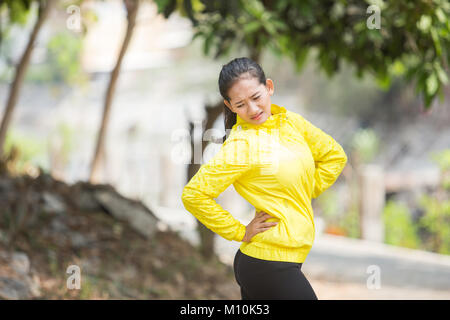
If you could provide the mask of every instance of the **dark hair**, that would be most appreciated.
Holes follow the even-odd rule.
[[[266,84],[266,79],[265,74],[260,65],[251,59],[246,57],[239,58],[235,58],[225,65],[224,64],[220,73],[218,83],[221,96],[230,103],[230,100],[228,93],[229,89],[239,80],[247,76],[257,78],[261,84]],[[230,129],[237,121],[236,114],[233,112],[224,104],[224,118],[225,130]],[[225,134],[223,141],[228,137]]]

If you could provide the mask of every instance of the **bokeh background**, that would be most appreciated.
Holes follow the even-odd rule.
[[[223,103],[216,83],[222,66],[234,58],[248,56],[259,62],[276,87],[272,102],[298,113],[341,143],[350,160],[334,185],[313,201],[317,240],[302,268],[320,299],[450,299],[450,89],[448,83],[450,47],[450,5],[444,1],[418,1],[412,8],[407,1],[326,1],[230,1],[172,0],[38,1],[0,1],[0,151],[0,299],[240,299],[239,288],[233,276],[232,262],[239,243],[224,240],[204,227],[182,206],[181,193],[188,180],[221,146],[203,133],[213,127],[215,138],[224,136]],[[254,208],[236,193],[232,185],[215,200],[246,225],[253,219]],[[82,280],[77,283],[69,266],[77,266]]]

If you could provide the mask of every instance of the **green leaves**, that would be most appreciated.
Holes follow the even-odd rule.
[[[426,15],[422,15],[420,19],[417,23],[417,28],[423,32],[428,32],[431,26],[432,22],[432,21],[431,17]]]
[[[435,73],[431,73],[426,80],[426,91],[429,96],[431,96],[435,94],[439,86],[438,79]]]
[[[440,43],[439,36],[438,36],[436,28],[432,27],[431,29],[430,27],[430,32],[433,42],[436,52],[437,55],[441,57],[442,51]]]
[[[379,75],[376,79],[376,84],[377,82],[378,86],[384,90],[390,89],[389,88],[391,84],[391,77],[386,73],[383,74]]]
[[[243,29],[244,33],[248,34],[252,33],[261,28],[261,24],[260,22],[255,20],[256,21],[252,21],[245,25]]]
[[[438,79],[443,85],[446,85],[448,82],[448,77],[446,72],[444,71],[439,63],[436,63],[433,65]]]
[[[0,2],[0,14],[6,13],[8,19],[8,23],[12,24],[16,24],[24,25],[27,21],[31,6],[32,0],[4,0]]]
[[[264,7],[262,3],[261,3],[257,0],[244,0],[240,2],[244,10],[249,14],[258,20],[263,20],[263,17],[266,12]]]
[[[320,66],[324,70],[328,77],[331,77],[337,69],[336,62],[335,58],[334,60],[332,54],[332,53],[327,50],[322,49],[319,53],[318,57]]]
[[[63,82],[72,85],[76,84],[81,85],[87,80],[87,76],[82,70],[80,58],[82,47],[82,40],[80,36],[68,31],[64,31],[54,34],[49,40],[47,46],[47,59],[43,63],[36,65],[31,65],[27,74],[27,80],[35,82]]]
[[[447,21],[447,17],[443,10],[442,9],[438,7],[437,9],[436,7],[435,14],[436,16],[441,23],[446,23]]]
[[[307,60],[309,49],[308,47],[301,47],[296,51],[295,60],[296,71],[299,72],[303,69],[304,65]]]
[[[416,78],[418,79],[416,85],[416,93],[422,92],[425,106],[425,108],[429,108],[433,99],[437,96],[441,97],[442,102],[442,90],[444,85],[448,84],[448,76],[438,61],[434,61],[433,63],[426,63],[416,68]]]
[[[383,220],[385,227],[385,243],[393,245],[411,248],[420,248],[420,238],[418,235],[418,227],[412,220],[408,207],[403,203],[390,200],[386,204],[385,208],[383,210]]]
[[[176,0],[154,0],[155,4],[157,5],[158,13],[162,13],[163,14],[165,18],[167,18],[175,11],[176,7]]]

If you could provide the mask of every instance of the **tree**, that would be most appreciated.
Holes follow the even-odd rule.
[[[450,4],[444,0],[420,0],[413,2],[405,0],[397,1],[392,0],[381,2],[377,6],[371,5],[372,1],[345,1],[333,0],[321,1],[307,0],[303,1],[289,0],[233,0],[225,1],[203,0],[156,0],[159,12],[168,17],[176,10],[191,20],[195,32],[193,39],[200,38],[203,42],[204,55],[212,55],[214,59],[228,55],[234,48],[247,48],[250,58],[258,62],[262,50],[269,49],[278,56],[287,56],[292,60],[297,72],[301,71],[308,55],[312,50],[316,51],[315,59],[323,71],[330,77],[338,72],[343,60],[357,68],[355,76],[361,77],[366,73],[374,74],[380,86],[389,87],[394,77],[399,77],[408,82],[415,82],[417,93],[422,95],[425,108],[429,108],[436,97],[443,99],[443,88],[448,82],[448,68],[450,36]],[[202,235],[205,231],[199,226],[201,240],[205,256],[212,256],[212,235]],[[219,101],[212,109],[208,114],[215,118],[223,108],[223,102]],[[206,123],[211,126],[215,119],[207,118]],[[194,170],[189,169],[189,180]]]
[[[0,158],[3,158],[3,148],[7,132],[12,116],[23,82],[35,42],[41,28],[48,16],[51,9],[55,5],[55,0],[39,0],[41,1],[36,1],[38,5],[38,15],[25,49],[17,65],[13,81],[11,84],[5,110],[0,127]],[[11,1],[1,1],[0,6],[2,9],[6,6],[11,22],[15,22],[23,18],[26,13],[30,8],[32,1],[28,1],[24,0],[20,1]]]
[[[8,30],[10,26],[18,24],[23,26],[26,22],[30,11],[31,4],[34,0],[0,0],[0,44],[1,46],[5,30],[4,29]]]
[[[122,62],[129,45],[134,29],[139,6],[139,0],[123,0],[127,11],[127,28],[115,67],[112,71],[104,102],[104,106],[101,127],[98,135],[96,147],[92,162],[90,176],[89,178],[90,182],[96,182],[99,180],[98,173],[100,162],[104,147],[104,143],[107,131],[111,109],[111,107]]]

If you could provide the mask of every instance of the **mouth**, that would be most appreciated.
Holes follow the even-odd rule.
[[[251,119],[256,120],[261,116],[263,112],[261,112],[256,116],[251,118]]]

